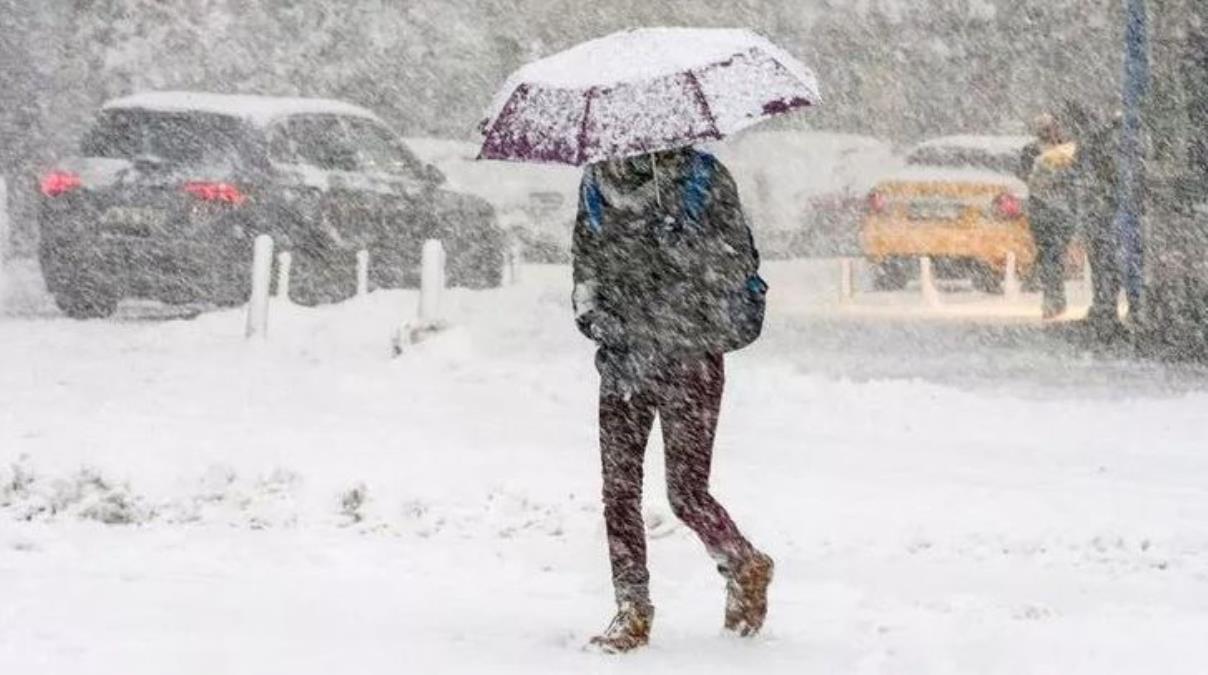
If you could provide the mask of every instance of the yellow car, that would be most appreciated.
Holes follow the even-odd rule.
[[[908,153],[904,169],[881,180],[869,195],[859,235],[863,254],[876,265],[876,286],[883,290],[899,289],[907,283],[921,256],[932,257],[939,277],[970,277],[978,291],[1001,292],[1009,253],[1014,253],[1020,278],[1031,277],[1037,256],[1026,214],[1027,186],[1018,176],[1022,152],[1031,138],[1010,136],[950,136],[923,142]]]

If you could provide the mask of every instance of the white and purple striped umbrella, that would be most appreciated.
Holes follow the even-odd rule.
[[[747,30],[655,28],[622,32],[594,40],[522,68],[509,79],[493,103],[482,125],[485,139],[479,159],[580,165],[671,149],[724,138],[771,117],[818,103],[819,99],[816,77],[806,66],[764,38]]]

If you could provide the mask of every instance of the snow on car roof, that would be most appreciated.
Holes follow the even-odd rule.
[[[993,154],[1000,154],[1019,153],[1033,138],[1026,136],[992,135],[952,135],[929,140],[919,144],[913,150],[932,148],[947,148],[981,150]]]
[[[198,92],[174,91],[141,93],[107,102],[102,106],[102,110],[136,109],[163,112],[200,112],[224,115],[246,119],[258,125],[263,126],[283,117],[299,114],[333,114],[362,117],[377,120],[376,116],[366,109],[340,101],[312,98],[300,98],[218,94]]]

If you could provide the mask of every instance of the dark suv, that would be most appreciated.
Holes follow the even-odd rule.
[[[416,286],[422,241],[431,237],[442,240],[447,251],[449,284],[481,288],[500,284],[505,242],[492,207],[481,198],[440,189],[445,178],[435,168],[422,164],[393,132],[368,110],[336,101],[164,92],[138,95],[106,103],[81,143],[80,156],[67,159],[42,179],[40,260],[47,285],[63,312],[77,318],[111,315],[121,297],[141,297],[176,303],[240,304],[249,297],[252,239],[263,232],[272,235],[279,250],[289,250],[293,256],[290,296],[306,305],[342,300],[356,292],[355,260],[358,250],[370,251],[370,287],[395,288]]]

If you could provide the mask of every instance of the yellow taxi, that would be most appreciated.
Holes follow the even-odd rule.
[[[1001,292],[1010,253],[1014,254],[1020,279],[1029,279],[1038,258],[1025,211],[1029,188],[1019,176],[1022,152],[1031,139],[1023,136],[966,136],[941,137],[919,144],[907,154],[905,168],[882,179],[869,194],[859,237],[863,254],[875,265],[877,289],[891,290],[903,287],[912,275],[920,257],[931,257],[940,277],[970,277],[976,289],[987,292]]]

